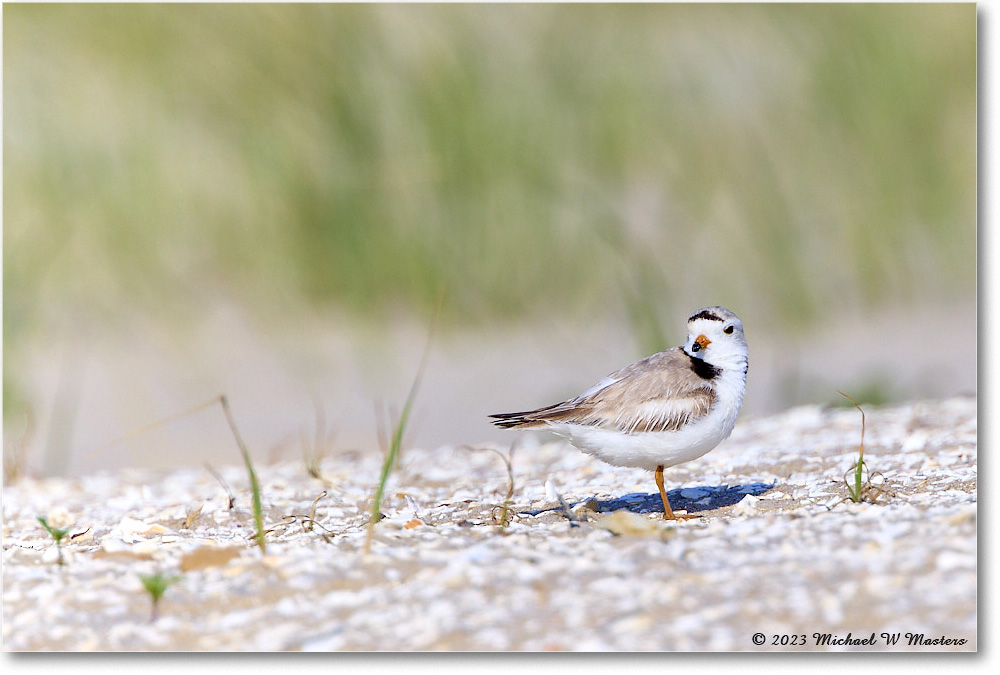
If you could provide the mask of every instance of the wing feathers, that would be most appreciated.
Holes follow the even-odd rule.
[[[531,411],[491,415],[496,425],[505,428],[543,428],[549,423],[576,423],[617,430],[627,433],[637,433],[675,430],[707,414],[715,400],[715,393],[710,381],[698,376],[692,368],[692,359],[678,347],[651,356],[613,373],[579,397]]]

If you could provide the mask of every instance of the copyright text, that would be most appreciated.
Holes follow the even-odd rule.
[[[890,633],[886,632],[854,635],[851,631],[844,635],[815,632],[810,635],[806,634],[778,634],[766,635],[762,633],[753,634],[752,639],[753,645],[762,646],[792,647],[799,646],[881,646],[892,647],[897,646],[920,647],[949,646],[961,646],[968,643],[968,639],[909,632]]]

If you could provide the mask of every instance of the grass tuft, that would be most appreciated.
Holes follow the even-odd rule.
[[[45,517],[41,516],[35,516],[38,521],[53,539],[57,547],[59,565],[64,565],[65,562],[62,550],[62,542],[69,533],[69,529],[56,528],[50,525]]]
[[[885,478],[880,472],[870,472],[864,456],[865,416],[864,411],[855,399],[838,390],[839,394],[851,402],[861,414],[861,435],[858,452],[858,458],[855,464],[845,472],[844,479],[850,499],[855,503],[866,501],[874,504],[885,491]]]
[[[862,501],[863,476],[866,468],[864,457],[865,413],[855,399],[838,390],[839,394],[851,402],[861,414],[861,437],[859,445],[859,454],[858,459],[854,467],[845,474],[845,482],[852,500],[856,503]],[[853,471],[854,475],[854,483],[853,487],[847,479],[847,476]]]
[[[195,507],[190,507],[186,509],[184,522],[182,528],[190,530],[194,528],[195,523],[200,516],[203,508],[203,504],[199,504]]]
[[[395,427],[389,447],[384,459],[378,483],[375,490],[365,547],[365,553],[370,552],[376,523],[382,518],[381,506],[389,476],[397,461],[399,454],[403,436],[415,398],[422,380],[433,339],[438,318],[440,313],[443,296],[439,294],[438,304],[431,321],[425,346],[418,369]]]
[[[151,575],[140,575],[139,578],[151,599],[151,609],[150,622],[155,622],[159,615],[159,603],[162,597],[170,586],[183,578],[179,576],[166,576],[161,573]]]
[[[237,429],[228,404],[228,398],[224,395],[220,395],[219,399],[226,417],[239,447],[248,473],[252,496],[252,502],[255,527],[255,537],[258,545],[263,553],[266,553],[266,540],[263,525],[263,513],[260,486],[248,450]]]

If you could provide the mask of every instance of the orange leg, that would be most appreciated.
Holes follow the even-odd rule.
[[[663,478],[663,466],[658,466],[655,472],[655,480],[660,493],[664,508],[664,519],[669,520],[688,519],[695,518],[698,516],[686,514],[678,516],[673,511],[670,505],[668,497],[664,487]]]

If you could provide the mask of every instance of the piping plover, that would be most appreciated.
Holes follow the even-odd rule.
[[[614,372],[577,397],[532,411],[490,415],[496,425],[503,428],[544,429],[565,437],[576,447],[612,465],[643,468],[654,471],[656,483],[663,503],[665,519],[677,519],[671,508],[663,483],[663,468],[693,460],[707,453],[731,434],[742,405],[748,364],[748,351],[742,323],[734,313],[720,306],[699,309],[688,320],[688,338],[683,346],[657,353]]]

